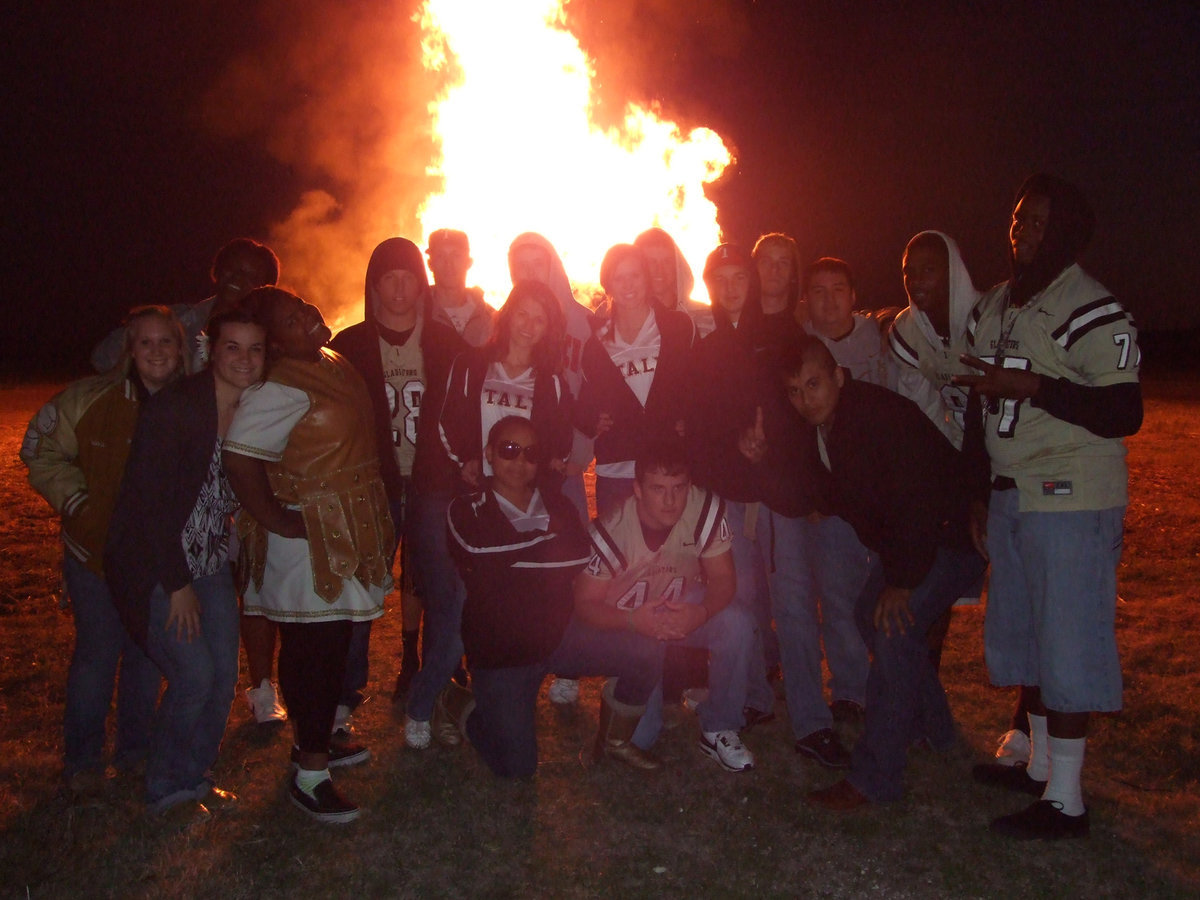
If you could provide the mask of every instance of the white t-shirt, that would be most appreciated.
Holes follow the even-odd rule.
[[[501,362],[492,362],[489,367],[483,383],[480,397],[481,417],[481,444],[486,445],[487,438],[493,426],[503,418],[514,416],[530,419],[532,411],[535,379],[532,366],[514,377],[510,377]],[[491,475],[493,470],[482,453],[484,448],[480,447],[484,475]]]

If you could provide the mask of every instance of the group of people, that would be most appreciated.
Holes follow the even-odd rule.
[[[381,614],[400,552],[401,663],[394,694],[408,748],[469,743],[498,777],[528,777],[537,769],[536,698],[547,675],[551,702],[577,703],[580,677],[603,676],[597,737],[580,758],[655,770],[665,693],[689,651],[707,664],[683,697],[699,721],[698,748],[728,772],[754,768],[745,732],[775,717],[774,678],[780,675],[796,752],[846,776],[806,799],[838,811],[900,798],[909,747],[948,748],[956,735],[937,667],[952,605],[991,572],[984,648],[993,683],[1021,687],[1012,729],[975,779],[1039,798],[991,827],[1015,838],[1077,837],[1089,830],[1079,782],[1089,713],[1121,707],[1114,615],[1126,482],[1122,438],[1140,427],[1139,353],[1133,320],[1078,264],[1095,224],[1082,193],[1060,178],[1036,174],[1017,191],[1010,227],[1011,277],[980,297],[952,237],[922,231],[905,247],[901,269],[909,305],[893,316],[858,312],[852,269],[831,256],[804,266],[792,237],[766,233],[750,251],[725,242],[708,254],[701,275],[711,303],[693,301],[693,273],[669,234],[655,227],[606,252],[599,274],[604,298],[595,310],[578,303],[556,249],[541,234],[520,234],[508,248],[513,290],[495,312],[467,282],[471,246],[463,231],[435,230],[425,251],[399,236],[379,243],[366,266],[362,321],[332,336],[318,308],[279,287],[275,255],[247,238],[231,242],[214,260],[215,297],[190,308],[141,307],[92,356],[105,373],[70,385],[35,416],[21,451],[33,484],[63,517],[64,572],[77,630],[67,692],[65,766],[72,789],[93,789],[103,773],[104,726],[119,662],[116,767],[144,769],[151,812],[187,816],[226,796],[210,776],[237,683],[239,626],[252,681],[246,696],[257,721],[292,721],[290,800],[320,822],[351,822],[360,810],[335,788],[328,770],[368,760],[351,723],[366,684],[371,622]],[[834,721],[863,722],[853,751],[843,746]],[[596,517],[590,521],[582,473],[594,463]],[[284,712],[271,678],[275,641]]]

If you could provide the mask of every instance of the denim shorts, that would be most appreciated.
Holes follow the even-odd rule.
[[[1051,710],[1064,713],[1118,711],[1122,704],[1122,681],[1115,634],[1116,572],[1122,550],[1124,506],[1094,511],[1020,512],[1018,490],[992,491],[988,521],[988,549],[992,565],[985,624],[985,654],[990,677],[994,685],[1039,685],[1044,703]]]

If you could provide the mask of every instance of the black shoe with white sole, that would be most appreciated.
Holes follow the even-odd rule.
[[[318,821],[337,824],[347,823],[357,819],[360,813],[359,807],[342,797],[335,787],[331,779],[327,778],[318,784],[310,794],[301,789],[293,778],[289,785],[289,794],[292,803],[312,818]]]

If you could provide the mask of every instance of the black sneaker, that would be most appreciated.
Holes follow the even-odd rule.
[[[844,769],[851,767],[851,755],[831,728],[816,731],[797,741],[795,745],[795,752],[806,756],[829,768]]]
[[[1039,800],[1020,812],[998,818],[990,824],[990,831],[1020,840],[1054,840],[1086,837],[1089,833],[1089,816],[1086,809],[1080,816],[1070,816],[1062,812],[1062,804],[1055,801]]]
[[[312,818],[318,821],[332,823],[348,823],[358,818],[360,811],[358,807],[341,796],[334,786],[332,780],[327,778],[316,786],[311,795],[302,790],[293,778],[289,785],[289,794],[291,802]]]
[[[863,706],[856,702],[848,699],[837,699],[829,707],[834,721],[843,723],[856,724],[862,722],[865,712]]]
[[[370,757],[370,749],[360,745],[341,743],[331,743],[329,749],[327,767],[334,768],[352,766],[368,761]],[[298,768],[300,749],[294,745],[291,752],[291,763],[294,768]]]
[[[1036,780],[1028,775],[1025,763],[1021,762],[1011,766],[995,763],[984,763],[973,766],[972,775],[975,781],[1015,792],[1023,792],[1040,798],[1048,782]]]

